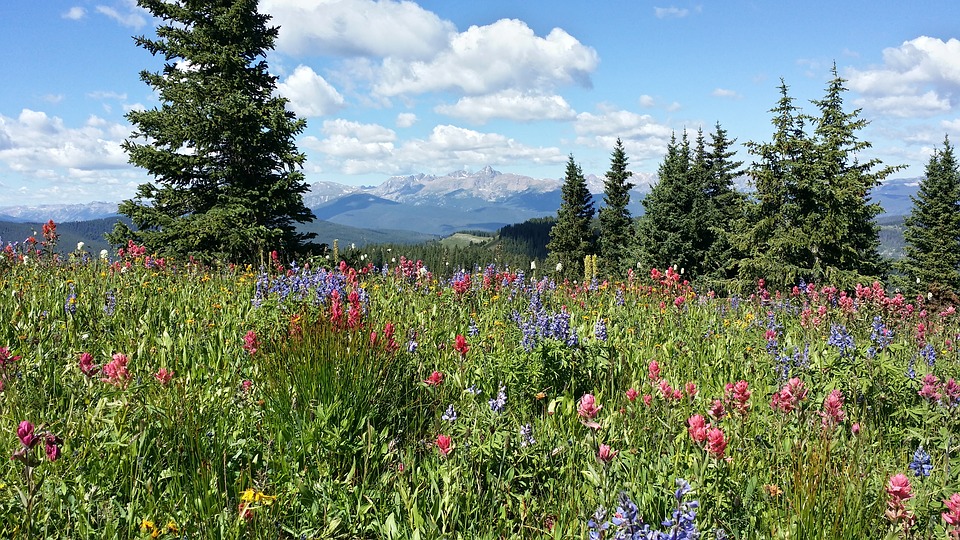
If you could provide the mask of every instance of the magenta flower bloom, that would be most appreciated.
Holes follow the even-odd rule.
[[[439,434],[436,439],[435,445],[439,452],[441,457],[446,457],[453,451],[451,438],[448,436],[443,434]]]
[[[831,427],[841,423],[845,420],[846,415],[842,408],[844,404],[844,399],[842,393],[839,389],[833,389],[824,401],[824,409],[821,413],[824,427]]]
[[[79,366],[83,374],[89,377],[95,376],[101,368],[93,363],[93,357],[90,353],[84,352],[79,356]]]
[[[617,455],[619,451],[612,450],[610,446],[602,443],[599,447],[597,455],[597,459],[601,462],[605,464],[609,464]]]
[[[637,390],[636,389],[631,387],[631,388],[626,391],[626,396],[628,400],[632,402],[635,401],[639,394]]]
[[[648,377],[653,381],[659,381],[661,375],[660,364],[655,360],[650,360],[648,367]]]
[[[596,404],[595,396],[588,393],[582,396],[579,402],[578,413],[579,416],[585,419],[590,420],[596,417],[602,407],[597,405]]]
[[[703,443],[707,438],[707,430],[708,426],[705,421],[704,416],[697,414],[690,417],[687,422],[689,427],[688,432],[691,438],[697,443]]]
[[[437,387],[441,385],[445,376],[440,372],[435,370],[431,374],[424,382],[429,386],[433,386]]]
[[[60,456],[60,451],[59,442],[55,436],[48,433],[45,438],[45,452],[48,460],[52,462],[57,460]]]
[[[161,385],[165,386],[170,383],[174,374],[174,370],[169,370],[165,368],[160,368],[153,376],[159,381]]]
[[[256,354],[259,348],[259,342],[255,331],[251,330],[245,334],[243,339],[244,341],[243,349],[249,353],[252,356]]]
[[[34,432],[35,428],[31,422],[24,420],[19,425],[17,431],[17,435],[24,447],[31,448],[40,440],[36,437]]]
[[[706,450],[718,458],[723,457],[727,443],[724,432],[719,428],[708,428],[706,436],[707,436]]]
[[[888,482],[886,490],[889,496],[893,499],[900,501],[904,501],[913,497],[911,484],[909,478],[904,474],[900,473],[891,477]]]
[[[727,383],[725,386],[725,396],[730,402],[732,408],[736,410],[739,414],[744,415],[748,412],[749,406],[748,402],[751,395],[749,388],[749,384],[743,380],[733,383]]]
[[[774,410],[778,410],[785,413],[789,413],[796,409],[800,402],[806,399],[808,392],[802,380],[798,378],[791,378],[778,392],[774,394],[771,400],[771,405]]]
[[[100,380],[118,387],[125,387],[132,377],[127,369],[128,357],[121,353],[115,353],[110,362],[103,366],[103,373],[105,376]]]
[[[950,498],[943,501],[949,511],[942,513],[942,518],[946,523],[955,527],[955,529],[950,533],[955,537],[960,537],[960,530],[956,529],[956,527],[960,526],[960,493],[954,493]]]

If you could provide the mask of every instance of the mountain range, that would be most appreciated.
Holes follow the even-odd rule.
[[[350,236],[351,227],[363,231],[389,231],[392,238],[410,231],[412,242],[465,230],[494,231],[506,225],[522,222],[531,218],[555,215],[561,203],[562,178],[539,179],[517,174],[500,172],[488,166],[475,172],[455,171],[440,176],[421,174],[390,177],[378,186],[353,186],[332,182],[313,183],[304,195],[304,202],[315,214],[318,220],[341,227],[341,233]],[[42,223],[52,218],[56,223],[86,221],[114,217],[118,211],[115,201],[80,204],[0,207],[0,221],[23,223]],[[918,178],[889,179],[871,192],[889,217],[908,214],[912,205],[911,196],[917,192]],[[630,211],[635,215],[643,214],[641,200],[657,180],[654,173],[633,173]],[[598,207],[602,204],[603,178],[590,173],[585,179]],[[320,241],[330,242],[322,235],[326,232],[315,223],[303,228],[318,232]],[[354,236],[365,236],[360,232],[354,231]],[[737,184],[745,189],[746,181]],[[366,234],[368,242],[373,235]]]

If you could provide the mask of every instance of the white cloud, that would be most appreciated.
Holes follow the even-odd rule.
[[[412,126],[416,123],[418,119],[416,114],[412,113],[398,113],[396,120],[396,126],[400,128],[407,128]]]
[[[299,65],[287,79],[277,85],[277,93],[290,100],[291,107],[300,117],[317,117],[331,114],[344,107],[344,97],[321,76],[316,73],[309,66]]]
[[[379,72],[380,79],[374,86],[375,93],[385,96],[391,96],[439,91],[456,91],[474,95],[480,95],[509,89],[548,90],[560,85],[576,84],[586,87],[591,85],[590,76],[600,60],[595,50],[582,44],[562,29],[555,28],[545,37],[539,37],[521,20],[503,19],[487,26],[473,26],[452,38],[447,48],[429,60],[409,61],[394,57],[385,58]]]
[[[86,94],[88,98],[99,100],[108,100],[106,99],[120,100],[122,101],[127,99],[127,94],[110,91],[94,91]]]
[[[688,16],[691,10],[672,6],[670,7],[654,7],[654,13],[656,17],[661,19],[670,18],[682,18]]]
[[[396,174],[412,171],[439,172],[471,165],[479,166],[498,165],[520,162],[547,163],[563,163],[567,157],[557,148],[530,147],[500,134],[480,132],[450,125],[436,125],[427,138],[410,139],[397,144],[395,132],[382,126],[341,120],[323,122],[324,139],[306,137],[303,145],[326,156],[318,158],[344,174]]]
[[[515,90],[506,90],[498,93],[481,96],[469,96],[460,98],[456,104],[435,107],[436,112],[482,124],[491,119],[500,118],[524,122],[540,120],[569,120],[574,118],[576,113],[562,96],[522,92]]]
[[[625,148],[633,159],[659,159],[663,154],[674,130],[668,126],[658,123],[651,115],[643,115],[624,110],[609,110],[596,114],[586,112],[578,114],[574,127],[577,134],[576,143],[586,146],[602,148],[613,148],[617,138],[622,139]]]
[[[138,28],[145,26],[147,22],[146,11],[139,7],[133,2],[128,0],[124,2],[124,6],[121,10],[105,5],[97,5],[95,9],[99,13],[108,17],[125,27]]]
[[[66,19],[75,20],[80,20],[85,16],[86,12],[83,7],[76,6],[70,8],[67,12],[62,13],[61,17]]]
[[[731,98],[738,99],[742,97],[740,94],[733,90],[721,88],[715,88],[710,94],[715,97],[727,98]]]
[[[638,102],[641,106],[647,108],[655,106],[655,100],[652,96],[644,94],[639,97]]]
[[[281,27],[277,44],[278,50],[293,54],[423,58],[432,56],[445,47],[455,28],[452,23],[410,1],[378,0],[263,0],[260,10],[273,16],[272,23]]]
[[[858,104],[882,113],[897,116],[927,116],[939,114],[955,108],[960,98],[960,40],[952,38],[947,41],[925,36],[921,36],[895,47],[888,48],[883,51],[883,65],[868,69],[848,69],[847,74],[849,88],[863,95]]]
[[[46,94],[42,96],[41,95],[40,99],[45,102],[53,104],[57,104],[61,102],[66,97],[62,94]]]
[[[129,131],[129,127],[105,121],[93,116],[80,128],[67,128],[59,117],[51,117],[41,111],[24,109],[16,119],[0,116],[0,161],[13,170],[28,174],[33,173],[39,174],[52,168],[87,170],[98,170],[127,167],[127,157],[120,146]]]
[[[951,105],[949,99],[938,96],[936,92],[931,90],[921,95],[899,95],[881,96],[857,99],[853,102],[859,107],[868,107],[874,111],[891,116],[907,118],[936,116],[951,111]]]

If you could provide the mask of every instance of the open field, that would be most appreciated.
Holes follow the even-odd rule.
[[[759,286],[753,295],[723,299],[691,287],[672,272],[652,272],[621,283],[555,284],[550,276],[487,268],[441,280],[406,259],[391,268],[206,267],[156,260],[132,246],[108,260],[0,253],[0,448],[10,457],[0,471],[0,537],[71,538],[697,538],[947,538],[960,514],[960,401],[957,315],[951,306],[919,304],[876,285],[845,292],[818,283],[780,293]]]

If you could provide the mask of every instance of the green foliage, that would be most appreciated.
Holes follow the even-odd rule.
[[[916,197],[912,197],[913,208],[905,223],[904,238],[906,242],[905,255],[899,268],[906,278],[909,289],[914,292],[943,288],[954,293],[960,291],[960,171],[949,139],[945,137],[942,149],[935,150],[928,163]]]
[[[868,123],[859,117],[860,109],[847,113],[843,109],[844,80],[838,76],[835,67],[824,98],[813,102],[821,112],[819,117],[807,117],[794,105],[786,84],[781,81],[779,102],[772,110],[774,130],[772,141],[765,143],[747,142],[747,149],[758,158],[749,171],[756,189],[755,200],[747,218],[740,223],[735,245],[745,254],[738,263],[741,285],[765,276],[776,287],[790,286],[801,279],[809,281],[827,281],[847,287],[881,278],[886,271],[879,253],[879,227],[874,220],[881,211],[879,204],[870,201],[870,191],[899,167],[882,166],[879,160],[857,161],[858,153],[870,147],[870,143],[859,139],[858,134]],[[813,134],[807,132],[807,124],[813,124]]]
[[[960,490],[960,388],[955,346],[960,320],[952,309],[939,313],[875,286],[842,293],[829,286],[742,299],[703,294],[665,275],[589,287],[523,278],[499,269],[474,272],[464,288],[422,274],[272,265],[268,271],[159,262],[136,251],[119,260],[55,260],[49,252],[26,261],[0,254],[0,383],[0,449],[9,457],[25,447],[16,430],[23,419],[60,438],[63,453],[53,461],[37,446],[29,478],[22,459],[6,460],[0,477],[0,538],[148,538],[585,538],[598,505],[615,512],[621,490],[637,503],[639,515],[655,527],[675,509],[676,478],[691,482],[701,538],[880,538],[903,529],[885,516],[889,498],[884,488],[893,474],[907,473],[915,494],[905,505],[917,518],[903,535],[916,538],[947,538],[943,501]],[[722,433],[726,446],[717,454],[690,432],[694,414]],[[791,377],[804,385],[790,411],[772,405]],[[127,356],[129,375],[114,385],[105,366],[116,353]],[[930,476],[916,476],[908,465],[920,445],[930,454]],[[842,397],[842,415],[830,415],[824,402],[836,389]],[[101,371],[86,374],[78,361],[87,352]],[[750,393],[741,402],[728,387],[739,380]],[[594,396],[597,409],[584,411],[585,393]],[[917,328],[922,321],[925,348],[918,345]],[[396,247],[395,258],[411,255]]]
[[[695,247],[699,240],[700,217],[695,213],[700,197],[699,189],[704,171],[701,160],[695,160],[685,131],[680,144],[673,136],[667,148],[667,153],[658,170],[658,182],[642,202],[646,211],[637,224],[639,259],[644,268],[664,268],[676,265],[678,269],[693,269],[703,260],[704,254],[697,251]]]
[[[621,141],[618,137],[611,158],[610,170],[606,174],[604,184],[604,206],[599,211],[600,234],[599,239],[599,253],[604,275],[614,278],[624,278],[628,269],[632,266],[632,245],[635,240],[635,232],[630,212],[627,207],[630,201],[629,191],[635,185],[628,181],[633,172],[627,171],[628,161]]]
[[[163,255],[241,262],[264,261],[267,251],[297,253],[312,235],[297,232],[294,224],[312,221],[313,213],[303,205],[302,196],[308,188],[299,170],[305,158],[293,141],[306,125],[285,108],[286,100],[275,96],[276,77],[270,74],[264,57],[273,47],[279,29],[267,26],[269,16],[258,13],[256,0],[233,0],[170,2],[159,0],[139,0],[139,4],[164,22],[156,31],[157,38],[137,37],[136,44],[166,61],[162,72],[141,71],[141,79],[158,93],[162,106],[148,110],[128,112],[127,117],[136,129],[123,146],[132,163],[147,170],[154,181],[140,185],[135,198],[122,202],[119,211],[133,220],[134,230],[120,222],[108,240],[123,245],[129,238],[146,245],[149,250]]]
[[[548,265],[558,265],[558,275],[567,279],[576,280],[582,279],[584,267],[583,262],[585,256],[593,254],[594,238],[592,223],[595,212],[592,196],[587,187],[585,178],[580,167],[571,155],[568,160],[562,192],[562,202],[557,214],[557,220],[550,232],[550,241],[547,245],[550,255]]]

